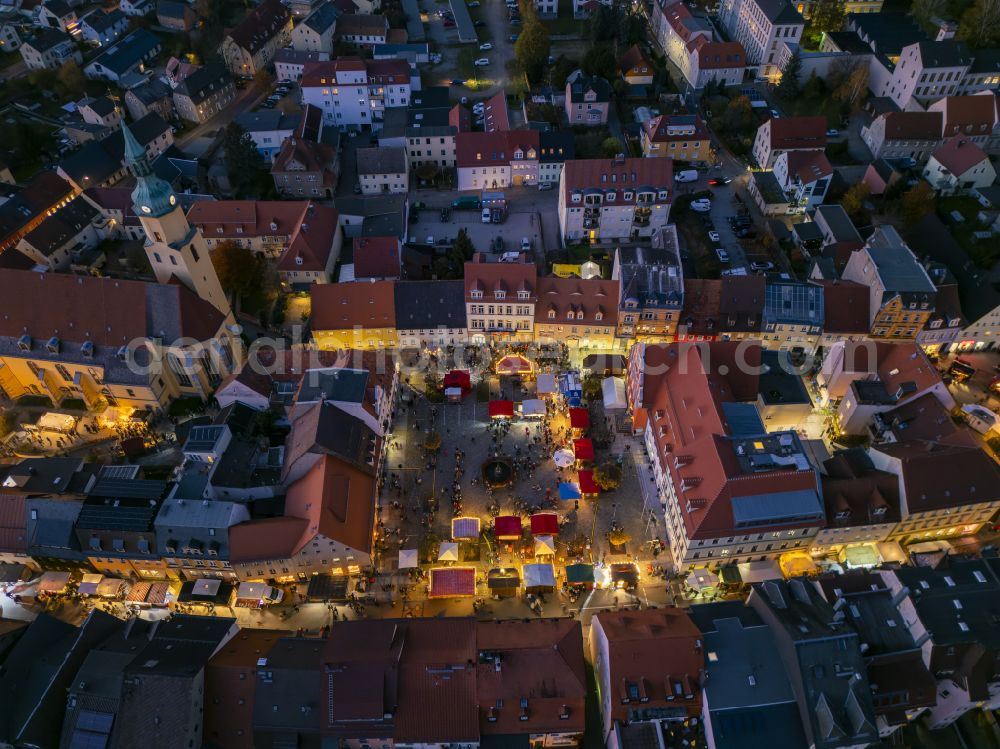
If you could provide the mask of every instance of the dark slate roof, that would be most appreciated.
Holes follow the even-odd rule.
[[[972,60],[968,47],[962,42],[951,39],[940,41],[918,41],[921,60],[924,68],[949,67],[956,67],[969,64]]]
[[[91,141],[62,161],[59,166],[75,182],[80,185],[96,186],[104,182],[109,176],[122,169],[124,156],[124,141],[119,131],[100,141]],[[129,129],[141,145],[146,145],[171,128],[156,111],[152,111],[130,125]]]
[[[804,20],[788,0],[754,0],[764,14],[773,25],[781,25],[804,24]]]
[[[342,11],[331,2],[324,2],[305,19],[302,24],[319,34],[323,33],[336,23],[336,19],[343,15]]]
[[[147,29],[139,28],[109,48],[88,64],[98,64],[120,76],[126,73],[141,61],[155,49],[161,46],[160,39]]]
[[[29,46],[39,52],[43,53],[51,49],[64,42],[70,42],[72,41],[69,35],[57,29],[42,28],[35,31],[33,35],[25,40],[24,44]]]
[[[175,94],[179,94],[190,98],[196,105],[232,83],[232,78],[225,66],[220,63],[208,63],[192,73],[174,89]]]
[[[568,131],[540,131],[539,136],[539,162],[544,163],[558,163],[575,158],[575,138],[573,133]]]
[[[466,328],[466,309],[464,301],[464,283],[461,279],[453,281],[399,281],[394,286],[396,318],[396,327],[401,330],[448,328]]]
[[[595,76],[591,77],[585,75],[581,73],[573,82],[570,87],[571,102],[576,103],[582,103],[585,101],[584,96],[591,88],[596,94],[596,103],[606,103],[610,101],[611,90],[611,86],[609,82],[603,78]]]

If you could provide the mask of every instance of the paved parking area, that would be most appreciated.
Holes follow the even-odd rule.
[[[503,237],[505,250],[511,251],[520,248],[521,238],[526,237],[531,239],[533,248],[540,248],[543,243],[538,213],[510,213],[503,224],[482,224],[480,211],[452,211],[450,222],[441,223],[438,210],[426,209],[420,212],[420,221],[410,225],[409,236],[411,242],[427,243],[427,237],[432,236],[435,242],[443,238],[454,239],[461,229],[465,229],[477,250],[490,251],[494,239],[498,236]]]

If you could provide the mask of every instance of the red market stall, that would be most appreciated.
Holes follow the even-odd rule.
[[[515,540],[520,540],[522,533],[522,521],[520,517],[516,516],[500,516],[495,519],[495,534],[497,539],[506,541]]]
[[[464,392],[471,390],[471,380],[469,372],[464,370],[452,370],[445,375],[443,379],[443,388],[460,388]]]
[[[569,408],[569,414],[570,424],[573,429],[583,430],[589,428],[590,422],[589,412],[583,408]]]
[[[593,478],[593,472],[590,470],[580,470],[578,473],[578,480],[581,492],[584,496],[591,495],[596,495],[600,493],[600,489]]]
[[[574,450],[575,458],[579,461],[592,461],[594,458],[594,450],[592,441],[588,438],[582,438],[574,440]]]
[[[511,354],[503,357],[499,360],[496,366],[496,371],[498,375],[511,375],[530,374],[532,371],[532,364],[527,358],[519,354]]]
[[[448,568],[435,568],[430,570],[430,586],[429,598],[468,597],[474,596],[476,591],[476,570],[472,568],[463,568],[452,567]]]
[[[543,535],[556,536],[559,532],[559,525],[558,516],[554,513],[539,513],[531,516],[530,520],[531,526],[532,535]]]
[[[512,419],[514,414],[514,403],[510,400],[495,400],[488,403],[488,413],[490,418],[505,418]]]

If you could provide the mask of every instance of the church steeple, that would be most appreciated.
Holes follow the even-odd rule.
[[[177,204],[177,199],[169,183],[155,175],[144,147],[140,144],[126,124],[122,122],[122,130],[125,143],[125,159],[128,170],[137,179],[137,184],[132,193],[133,206],[137,215],[155,217],[163,216],[173,210]]]

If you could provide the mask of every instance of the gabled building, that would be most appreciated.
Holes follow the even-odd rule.
[[[401,348],[435,348],[440,350],[450,346],[463,345],[467,340],[466,306],[464,298],[464,282],[459,280],[441,281],[411,281],[397,282],[394,287],[395,299],[396,327]]]
[[[322,111],[325,125],[334,126],[341,130],[360,130],[363,126],[375,131],[381,129],[385,109],[409,106],[411,92],[410,65],[403,60],[363,60],[359,58],[342,57],[328,62],[309,63],[305,66],[301,83],[303,103],[315,105]]]
[[[773,580],[754,584],[747,602],[770,628],[777,642],[779,655],[790,679],[809,747],[817,749],[833,749],[866,746],[877,741],[879,736],[872,696],[873,690],[861,652],[859,635],[821,595],[807,578],[799,577],[789,580]]]
[[[578,71],[567,79],[565,95],[565,108],[567,119],[571,126],[575,125],[598,126],[607,122],[611,96],[611,84],[601,77],[590,77]]]
[[[657,234],[654,248],[636,247],[616,248],[611,278],[618,282],[617,317],[616,335],[623,341],[670,341],[677,333],[678,323],[685,296],[683,272],[675,226],[668,225]]]
[[[824,287],[791,281],[768,281],[766,285],[762,321],[762,345],[768,349],[800,350],[811,351],[815,349],[824,326]]]
[[[174,0],[158,0],[156,7],[156,15],[159,25],[175,31],[188,32],[193,28],[199,18],[196,10],[190,5],[185,2]]]
[[[978,145],[961,135],[952,137],[934,150],[923,171],[924,177],[934,190],[940,195],[964,194],[971,190],[992,185],[998,175],[989,157]]]
[[[48,270],[57,271],[66,270],[73,261],[79,260],[82,253],[96,246],[103,237],[104,232],[99,232],[95,225],[100,217],[99,212],[84,197],[77,197],[27,235],[18,243],[17,248],[34,262],[36,266]]]
[[[371,283],[339,283],[318,285],[311,288],[312,308],[311,327],[315,343],[321,350],[352,349],[395,349],[398,340],[395,325],[394,293],[392,281],[379,281]]]
[[[398,280],[402,272],[401,241],[395,236],[374,237],[354,237],[352,244],[352,280]],[[340,280],[350,280],[347,269],[342,267]]]
[[[139,28],[109,47],[84,67],[86,77],[93,80],[105,80],[116,83],[120,82],[134,74],[142,74],[146,69],[146,64],[152,62],[161,51],[162,45],[160,39],[147,29]]]
[[[514,262],[490,262],[480,253],[476,253],[472,261],[465,263],[464,277],[467,329],[471,342],[480,344],[492,340],[532,341],[535,316],[538,301],[537,268],[522,252]]]
[[[457,181],[459,190],[495,190],[514,186],[537,184],[539,179],[539,152],[540,134],[534,130],[520,130],[514,131],[499,130],[492,132],[460,132],[455,136]]]
[[[862,127],[860,135],[875,159],[911,159],[921,165],[941,142],[942,117],[940,112],[895,111],[880,114],[869,124]]]
[[[96,46],[101,47],[111,44],[123,35],[128,29],[128,17],[119,9],[107,11],[99,8],[81,17],[79,25],[80,33],[84,40]]]
[[[743,79],[748,65],[747,55],[743,45],[735,41],[710,41],[704,36],[698,36],[686,45],[686,63],[682,67],[686,80],[694,89],[702,89],[710,83],[726,86],[738,85]]]
[[[535,307],[535,342],[543,344],[562,343],[574,349],[592,349],[607,350],[615,348],[618,311],[619,282],[615,280],[546,277],[538,279],[538,302]]]
[[[822,117],[784,117],[769,119],[758,128],[752,148],[752,155],[757,164],[764,169],[772,168],[779,153],[793,151],[823,151],[826,147],[826,119]]]
[[[777,64],[779,52],[780,43],[798,44],[804,30],[804,19],[788,0],[722,0],[719,13],[720,21],[732,40],[740,43],[746,52],[748,67],[756,67],[759,76],[776,82],[781,72]]]
[[[248,12],[240,23],[232,29],[223,41],[220,50],[225,63],[233,75],[246,78],[251,77],[259,70],[266,68],[271,64],[277,51],[290,43],[293,26],[292,17],[287,7],[278,0],[265,0],[260,5]]]
[[[354,44],[360,47],[372,47],[378,44],[386,44],[389,32],[389,25],[386,16],[355,13],[342,15],[336,20],[335,37],[338,41]]]
[[[990,144],[998,123],[997,101],[995,94],[979,95],[948,96],[934,102],[928,106],[928,112],[940,113],[942,119],[941,140],[948,140],[958,135],[984,149]]]
[[[669,157],[684,161],[709,161],[711,157],[711,140],[706,123],[697,115],[659,115],[642,124],[642,136],[643,156],[648,157]]]
[[[132,120],[136,121],[152,112],[156,112],[165,120],[172,120],[175,116],[171,87],[155,78],[126,91],[124,98],[124,103]]]
[[[626,747],[619,737],[626,725],[646,721],[680,725],[700,716],[703,708],[704,646],[701,633],[685,611],[673,607],[632,611],[601,612],[592,617],[590,643],[600,704],[602,740],[609,747]]]
[[[881,74],[871,76],[870,87],[876,95],[890,98],[901,111],[919,111],[930,103],[956,94],[973,58],[965,44],[952,38],[939,41],[915,41],[904,45],[896,62],[889,63],[888,78]]]
[[[234,121],[247,131],[257,148],[259,154],[268,162],[272,162],[282,148],[286,140],[295,133],[300,126],[303,117],[298,114],[287,114],[280,111],[263,109],[255,112],[246,112],[235,117]],[[282,190],[276,185],[277,189]]]
[[[336,146],[329,143],[323,132],[322,113],[316,108],[307,104],[294,131],[285,137],[274,157],[271,172],[277,190],[283,196],[289,198],[297,197],[326,198],[332,197],[339,177],[339,163]],[[262,140],[274,141],[284,132],[264,131],[257,136]],[[283,128],[287,116],[283,115],[274,125]]]
[[[381,147],[379,148],[362,148],[357,150],[356,155],[357,171],[362,193],[366,195],[379,194],[402,194],[408,192],[409,182],[409,170],[405,147]]]
[[[641,159],[625,157],[610,159],[575,160],[566,163],[560,180],[558,209],[561,239],[564,243],[588,238],[591,242],[620,241],[651,237],[668,224],[673,194],[673,163],[671,159]]]
[[[68,34],[54,29],[43,28],[37,30],[29,37],[24,40],[20,48],[21,57],[29,70],[56,70],[67,62],[72,61],[79,65],[83,62],[82,54]]]
[[[219,63],[210,63],[193,71],[174,87],[172,96],[175,110],[178,116],[190,122],[204,123],[223,110],[236,96],[236,89],[234,81],[226,67]]]
[[[652,85],[654,78],[654,71],[651,64],[638,45],[633,45],[622,57],[619,62],[619,69],[624,80],[631,85]]]
[[[291,45],[294,50],[305,52],[320,52],[331,53],[333,46],[337,20],[342,14],[339,8],[331,2],[324,2],[296,25],[291,34]]]
[[[796,212],[805,212],[823,203],[830,185],[833,174],[833,168],[823,151],[785,151],[778,155],[774,163],[774,175],[785,194],[789,204]]]
[[[842,274],[843,279],[868,286],[870,290],[869,308],[871,335],[876,338],[913,340],[933,314],[936,297],[936,288],[923,267],[919,264],[911,251],[891,226],[885,225],[879,227],[862,248],[853,252]]]

